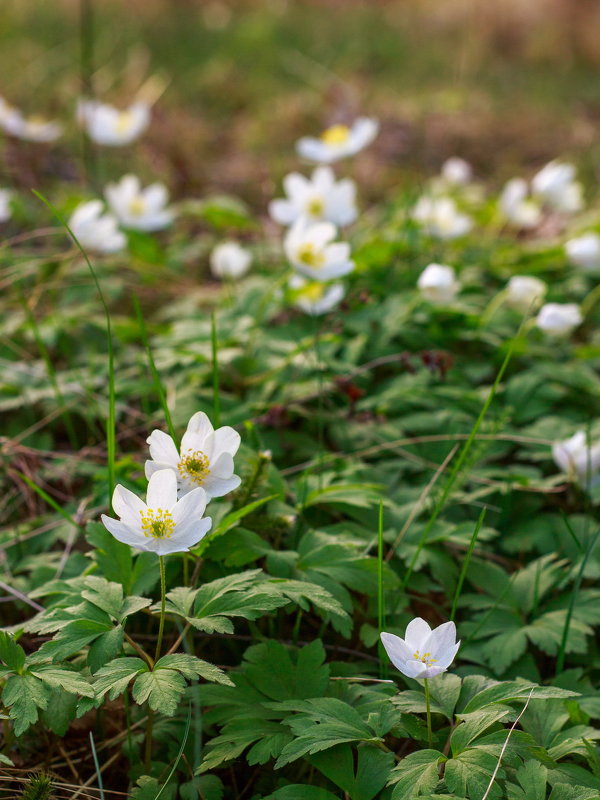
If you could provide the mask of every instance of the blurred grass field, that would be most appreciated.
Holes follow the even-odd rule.
[[[136,168],[167,181],[176,196],[217,190],[236,193],[258,204],[273,195],[273,178],[287,168],[291,142],[300,135],[319,131],[326,123],[365,112],[381,118],[384,128],[376,147],[359,165],[375,193],[416,176],[434,172],[448,155],[458,154],[473,162],[479,175],[505,178],[522,169],[536,167],[558,154],[577,160],[589,180],[597,169],[596,123],[600,114],[599,62],[600,5],[592,0],[539,0],[525,3],[512,0],[440,3],[429,0],[395,0],[391,2],[251,0],[169,0],[104,0],[93,4],[93,87],[98,96],[126,104],[149,77],[166,88],[155,108],[152,129],[136,152]],[[6,98],[31,112],[71,119],[81,90],[80,1],[5,0],[0,25],[0,65]],[[45,172],[77,180],[81,173],[81,142],[73,123],[72,136],[61,147],[62,169],[53,163]],[[32,181],[16,157],[3,162],[1,181],[19,186]]]

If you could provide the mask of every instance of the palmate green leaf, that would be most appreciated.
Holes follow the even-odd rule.
[[[533,688],[532,699],[558,699],[576,697],[578,693],[552,686],[540,686],[524,681],[495,681],[486,677],[473,675],[464,679],[457,708],[460,713],[467,713],[479,710],[496,703],[505,703],[516,700],[527,700]]]
[[[182,800],[222,800],[224,792],[224,787],[222,781],[215,775],[204,775],[195,777],[190,781],[179,786],[179,790]]]
[[[290,784],[277,790],[263,799],[266,800],[338,800],[338,798],[330,792],[322,788],[310,785]]]
[[[26,657],[25,652],[21,646],[14,641],[14,638],[4,631],[0,631],[0,661],[4,663],[10,671],[17,673],[21,672],[24,666]]]
[[[133,595],[124,596],[123,587],[119,584],[108,581],[101,577],[90,575],[85,580],[85,588],[80,595],[86,600],[102,610],[116,621],[122,622],[129,616],[149,606],[152,602],[149,598]]]
[[[479,748],[471,748],[446,761],[444,775],[444,781],[449,791],[464,797],[482,797],[488,786],[492,775],[497,763],[497,757]],[[504,778],[504,772],[501,768],[497,774],[497,779],[494,783],[489,794],[489,798],[501,798],[503,793],[497,781]]]
[[[566,610],[547,612],[525,628],[526,633],[531,642],[549,655],[556,655],[560,646],[566,618]],[[565,652],[585,653],[587,649],[587,637],[593,635],[593,629],[573,616],[571,619]]]
[[[452,755],[455,757],[465,750],[474,740],[490,727],[496,723],[506,718],[512,709],[498,705],[494,705],[483,710],[459,715],[463,721],[452,731],[451,742]]]
[[[245,654],[246,666],[244,672],[250,682],[269,700],[284,701],[294,698],[302,699],[321,696],[325,691],[329,680],[329,668],[325,663],[325,653],[321,640],[315,640],[297,651],[296,659],[292,661],[292,651],[277,642],[271,641],[248,648]]]
[[[201,677],[209,681],[218,683],[229,686],[233,686],[233,683],[223,670],[216,666],[189,654],[173,654],[162,657],[155,665],[154,671],[167,669],[179,671],[186,679],[191,680]]]
[[[62,669],[50,664],[42,664],[40,665],[32,665],[28,671],[32,675],[51,688],[59,688],[64,691],[86,697],[94,697],[94,690],[91,684],[79,673],[66,669]]]
[[[426,749],[411,754],[402,759],[398,765],[391,773],[389,782],[395,784],[392,794],[392,800],[410,800],[416,796],[425,795],[433,791],[439,780],[438,771],[438,765],[446,761],[446,757],[441,752],[431,749]]]
[[[358,748],[356,755],[356,764],[353,747],[347,744],[336,746],[328,750],[312,755],[309,760],[319,771],[346,793],[354,800],[372,800],[387,783],[393,766],[395,762],[394,754],[390,752],[384,752],[378,748],[366,745]]]
[[[271,578],[266,582],[279,593],[305,610],[308,610],[310,602],[319,609],[345,621],[349,620],[348,614],[332,594],[322,587],[312,582],[281,578]]]
[[[346,742],[377,742],[382,741],[353,707],[335,698],[321,698],[303,701],[287,701],[279,707],[296,711],[296,715],[285,719],[285,724],[290,727],[295,739],[285,747],[274,767],[279,768],[303,756],[310,755]]]
[[[250,748],[247,755],[247,760],[250,765],[263,764],[280,754],[284,746],[290,742],[292,737],[289,731],[279,722],[253,717],[248,719],[239,718],[224,726],[222,734],[214,738],[208,743],[203,756],[203,760],[199,772],[205,772],[220,766],[224,763],[238,757],[246,748]]]
[[[12,721],[15,735],[19,736],[38,720],[38,709],[46,709],[50,698],[51,690],[50,685],[45,685],[38,679],[26,671],[25,673],[8,677],[2,693],[2,702],[9,710],[9,716]]]
[[[40,714],[43,723],[58,736],[63,737],[66,733],[70,723],[76,716],[76,711],[78,702],[76,696],[61,689],[53,689],[50,694],[47,707]]]
[[[151,672],[147,671],[138,675],[133,686],[132,695],[134,700],[140,705],[147,701],[151,709],[162,713],[168,716],[173,716],[176,712],[178,703],[187,685],[185,679],[178,671],[167,669],[157,669]]]
[[[523,765],[516,770],[516,777],[519,785],[507,784],[507,792],[508,800],[545,800],[546,796],[547,770],[546,766],[537,761],[531,759],[524,762]]]
[[[148,665],[142,659],[134,657],[125,657],[115,659],[104,666],[96,673],[93,686],[95,691],[96,697],[103,697],[108,691],[110,700],[113,700],[121,694],[126,688],[131,680],[139,674],[148,670]]]
[[[461,691],[462,682],[459,676],[447,672],[441,674],[430,682],[431,713],[441,713],[449,720],[453,719],[454,713]],[[394,695],[391,699],[392,704],[399,710],[406,713],[426,713],[425,696],[423,692],[408,690]]]
[[[88,652],[87,661],[92,673],[96,673],[99,669],[112,659],[116,658],[122,649],[124,638],[124,630],[121,625],[117,625],[110,630],[101,634],[94,641],[91,645]]]
[[[579,785],[574,785],[566,783],[556,783],[553,787],[549,800],[600,800],[600,791]]]

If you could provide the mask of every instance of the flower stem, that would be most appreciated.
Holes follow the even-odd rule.
[[[433,741],[431,721],[430,695],[428,678],[424,678],[424,688],[426,704],[427,729],[428,735],[428,745],[429,749],[433,749]]]
[[[165,565],[164,556],[159,556],[159,565],[161,588],[161,606],[158,637],[155,651],[154,662],[156,663],[160,657],[163,637],[166,600],[166,588]],[[145,763],[146,771],[149,772],[151,766],[152,746],[152,738],[154,718],[154,711],[149,707],[145,738]]]

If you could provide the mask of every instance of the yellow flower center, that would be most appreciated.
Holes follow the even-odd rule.
[[[306,209],[307,213],[311,216],[319,217],[323,214],[324,208],[324,203],[321,197],[313,197],[307,202]]]
[[[120,134],[126,133],[129,129],[132,123],[132,116],[131,112],[127,111],[121,111],[118,115],[115,127],[116,132]]]
[[[350,130],[346,125],[338,124],[327,129],[322,133],[321,138],[324,144],[334,146],[344,144],[349,138],[350,134]]]
[[[141,197],[134,197],[129,204],[129,211],[132,216],[142,216],[145,212],[146,208],[144,199]]]
[[[297,255],[297,259],[302,263],[314,268],[319,268],[323,265],[324,259],[323,253],[317,250],[312,243],[305,243],[298,248]]]
[[[189,478],[198,485],[202,485],[210,471],[210,463],[208,457],[201,451],[196,451],[188,450],[186,454],[182,455],[178,465],[178,469],[181,476]]]
[[[419,661],[423,663],[428,667],[432,666],[438,659],[432,657],[430,652],[426,652],[421,655],[418,649],[413,655],[413,660]]]
[[[145,537],[159,539],[170,538],[175,528],[175,524],[170,511],[159,508],[157,510],[148,508],[145,514],[140,510],[142,525],[142,530]]]
[[[309,300],[313,302],[320,300],[323,296],[326,287],[322,284],[317,282],[312,283],[308,284],[300,290],[300,296]]]

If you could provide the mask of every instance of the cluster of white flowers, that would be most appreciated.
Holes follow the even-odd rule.
[[[27,117],[18,109],[6,102],[5,98],[0,97],[0,128],[8,135],[26,141],[37,143],[50,143],[59,138],[62,132],[62,126],[56,122],[47,120],[38,116]]]
[[[141,550],[155,552],[160,556],[188,550],[199,542],[211,528],[211,517],[203,517],[207,504],[212,498],[223,496],[239,487],[241,480],[234,473],[234,457],[240,445],[240,436],[232,427],[225,426],[215,430],[206,414],[199,411],[190,419],[179,450],[170,436],[159,430],[154,430],[148,438],[150,456],[145,465],[145,473],[148,480],[146,502],[120,484],[115,488],[112,501],[117,520],[102,514],[102,523],[116,539]]]
[[[500,196],[499,203],[500,213],[507,223],[519,229],[529,229],[536,228],[542,220],[544,210],[568,214],[579,211],[583,206],[583,188],[581,183],[576,180],[576,171],[574,165],[554,160],[543,167],[532,179],[529,184],[524,178],[512,178],[505,186]]]
[[[351,248],[348,242],[338,241],[338,229],[354,222],[358,216],[355,182],[348,178],[338,180],[329,164],[357,153],[369,144],[377,135],[379,127],[375,120],[362,116],[350,126],[338,124],[326,129],[319,138],[303,137],[297,143],[296,150],[301,157],[318,165],[309,178],[297,172],[290,173],[282,180],[286,197],[273,200],[269,206],[269,214],[275,222],[290,227],[284,239],[284,253],[296,273],[288,283],[289,296],[295,306],[309,315],[316,316],[328,312],[343,299],[345,291],[342,283],[333,281],[351,272],[356,267],[351,258]]]
[[[109,183],[105,189],[105,196],[110,211],[105,211],[101,200],[87,201],[76,207],[69,220],[69,226],[82,246],[94,253],[105,254],[118,252],[126,246],[126,236],[119,228],[119,224],[126,229],[150,232],[165,228],[173,222],[174,212],[168,206],[168,189],[161,183],[155,183],[143,189],[139,179],[133,175],[124,175],[118,183]]]

